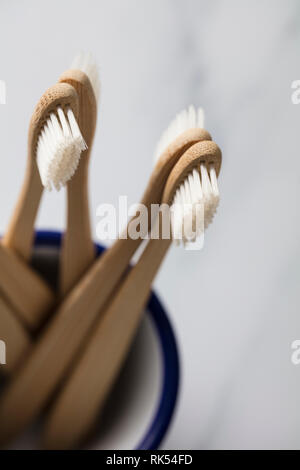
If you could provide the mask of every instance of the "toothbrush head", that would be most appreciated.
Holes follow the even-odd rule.
[[[203,127],[204,116],[201,107],[196,113],[195,108],[191,106],[187,109],[179,113],[162,135],[157,145],[154,157],[155,161],[155,165],[152,177],[152,185],[154,189],[150,195],[146,192],[143,199],[149,198],[152,203],[160,203],[164,186],[167,179],[174,166],[187,149],[196,143],[202,141],[211,141],[212,139],[209,133]]]
[[[186,140],[194,140],[194,142],[198,140],[203,140],[201,135],[199,139],[197,139],[200,130],[204,130],[204,112],[202,108],[195,109],[194,106],[191,105],[186,109],[177,114],[175,118],[168,127],[163,133],[157,144],[154,156],[154,161],[157,162],[167,149],[171,145],[178,139],[182,140],[185,137]]]
[[[73,86],[77,93],[79,98],[79,108],[78,123],[86,144],[89,149],[91,149],[96,128],[98,100],[99,100],[100,84],[98,72],[98,69],[95,62],[92,58],[91,54],[79,54],[73,61],[71,69],[65,71],[59,79],[59,83],[67,83]],[[89,158],[89,152],[85,152],[84,159],[82,155],[82,165],[87,165]]]
[[[155,154],[155,164],[150,183],[143,197],[143,203],[148,204],[150,200],[152,204],[160,204],[163,190],[167,179],[174,166],[186,150],[197,142],[204,141],[211,141],[211,136],[206,130],[202,128],[203,124],[203,112],[200,108],[197,112],[191,106],[188,111],[184,111],[179,114],[163,134],[157,146]]]
[[[75,171],[82,151],[86,146],[77,123],[79,108],[79,103],[78,96],[74,88],[70,85],[61,83],[55,85],[46,91],[37,105],[31,121],[29,136],[29,143],[30,149],[35,154],[38,168],[43,186],[50,189],[54,186],[57,190],[71,178]]]
[[[211,141],[202,141],[191,146],[182,156],[174,167],[168,179],[163,195],[163,203],[171,204],[171,223],[173,239],[177,245],[182,240],[183,244],[195,242],[212,221],[219,202],[219,193],[217,181],[221,165],[221,152],[217,145]]]
[[[71,70],[79,70],[85,73],[89,79],[92,86],[95,97],[97,102],[99,101],[100,91],[100,82],[98,68],[97,64],[93,57],[91,53],[86,53],[80,52],[74,59],[71,65]]]

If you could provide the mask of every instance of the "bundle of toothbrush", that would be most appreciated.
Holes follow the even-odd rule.
[[[149,231],[158,223],[158,237],[148,239],[138,261],[131,270],[126,269],[144,239],[125,237],[120,238],[96,260],[89,219],[87,171],[95,131],[100,87],[97,68],[91,57],[81,54],[55,84],[44,93],[36,107],[29,126],[28,145],[28,162],[23,186],[9,226],[0,244],[0,338],[5,340],[7,347],[7,365],[0,370],[6,374],[4,387],[0,391],[0,446],[7,446],[43,413],[42,448],[65,449],[79,447],[93,427],[117,378],[134,338],[148,299],[153,280],[173,239],[176,244],[195,244],[213,219],[219,200],[217,179],[221,164],[221,152],[207,131],[203,129],[203,112],[192,107],[178,115],[159,141],[155,154],[156,162],[141,203],[149,209],[152,204],[167,205],[173,209],[170,221],[172,236],[168,239],[162,236],[160,220],[162,211],[151,224]],[[43,190],[65,186],[67,190],[67,222],[60,253],[58,290],[54,291],[31,265],[34,236],[34,225]],[[127,223],[128,234],[134,217]]]

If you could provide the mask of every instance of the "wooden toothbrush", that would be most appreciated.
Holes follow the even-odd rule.
[[[39,326],[40,321],[54,304],[55,296],[46,283],[26,264],[31,254],[34,229],[34,222],[42,193],[42,186],[36,163],[36,151],[41,132],[50,114],[55,111],[58,106],[70,106],[77,115],[78,99],[75,91],[70,85],[59,84],[52,87],[43,95],[35,109],[30,123],[28,137],[28,154],[25,178],[17,205],[7,231],[0,246],[0,282],[1,290],[7,300],[16,311],[20,318],[29,328],[33,329]]]
[[[35,220],[44,186],[49,188],[53,185],[59,188],[75,174],[74,184],[71,184],[68,192],[69,200],[67,240],[62,251],[68,254],[76,247],[77,256],[72,255],[72,260],[78,263],[63,262],[63,270],[66,274],[67,283],[78,278],[92,258],[93,248],[89,229],[86,191],[88,151],[79,167],[77,176],[76,170],[82,151],[86,147],[77,122],[79,119],[84,128],[88,144],[92,143],[96,119],[95,104],[99,86],[96,72],[89,60],[80,65],[89,73],[90,79],[81,70],[74,70],[63,75],[59,83],[45,93],[38,104],[32,118],[29,130],[27,168],[21,193],[9,227],[0,248],[0,291],[3,295],[2,307],[6,306],[6,311],[0,319],[0,331],[7,340],[11,354],[14,360],[4,369],[9,372],[24,354],[25,347],[30,341],[29,335],[23,329],[23,340],[11,344],[13,325],[20,339],[23,324],[30,329],[36,329],[49,311],[56,301],[56,296],[42,279],[27,264],[31,254]],[[9,334],[4,334],[8,327],[5,322],[8,310],[19,315],[9,323]],[[75,205],[79,216],[76,228]],[[69,256],[64,257],[69,261]]]
[[[27,166],[23,186],[14,212],[7,231],[0,246],[0,265],[4,269],[0,274],[1,290],[9,302],[19,315],[21,320],[32,329],[37,328],[56,301],[55,295],[41,278],[22,261],[30,261],[34,231],[34,225],[44,186],[50,189],[53,185],[58,189],[63,185],[73,176],[79,163],[82,150],[87,148],[77,122],[81,113],[81,120],[86,126],[85,130],[89,140],[94,131],[95,120],[94,116],[95,112],[86,109],[83,104],[84,99],[93,106],[91,85],[87,77],[82,73],[78,72],[73,82],[81,93],[80,97],[76,90],[67,81],[72,79],[72,75],[67,75],[45,93],[38,104],[32,117],[29,129]],[[91,259],[91,236],[89,242],[83,243],[83,238],[74,234],[74,204],[79,205],[79,222],[78,233],[89,233],[89,228],[85,197],[86,171],[85,158],[80,168],[79,174],[71,188],[70,206],[72,235],[82,242],[79,246],[87,251],[87,258]],[[76,195],[77,185],[83,183],[82,197]],[[82,260],[82,256],[75,257],[74,253],[72,258]],[[74,275],[80,275],[77,268]],[[83,252],[78,248],[79,253]]]
[[[54,172],[55,168],[61,162],[55,161],[62,156],[49,158],[47,151],[47,135],[44,131],[44,126],[49,124],[48,120],[53,112],[59,116],[61,126],[67,126],[65,138],[69,139],[66,143],[66,156],[74,150],[70,141],[71,134],[67,120],[76,117],[83,129],[89,149],[85,151],[81,162],[72,182],[68,188],[68,211],[67,234],[63,249],[62,276],[64,280],[62,293],[80,277],[94,256],[94,249],[90,234],[87,194],[87,165],[96,123],[96,98],[99,92],[98,76],[92,62],[81,56],[74,65],[76,69],[64,73],[59,82],[66,85],[56,85],[45,93],[36,108],[29,129],[27,170],[24,183],[14,215],[4,239],[4,245],[0,245],[0,284],[3,298],[0,303],[0,326],[1,338],[9,345],[7,363],[3,371],[11,373],[24,357],[30,343],[30,338],[24,327],[35,329],[55,302],[55,295],[41,278],[23,261],[28,259],[31,253],[34,224],[43,189],[41,178],[47,187],[51,183],[59,187],[67,178],[71,177],[78,162],[74,160],[73,167],[67,168],[67,174]],[[74,127],[77,123],[73,124],[73,140],[79,140],[79,148],[81,153],[83,140],[80,133],[74,134]],[[38,173],[35,158],[38,149],[42,154],[39,161],[40,177]],[[62,145],[62,135],[54,135],[58,143]],[[43,140],[43,147],[39,148],[41,133]],[[63,108],[67,116],[66,120],[61,114]],[[73,111],[73,117],[67,114],[69,109]],[[86,73],[79,70],[81,66]]]
[[[71,366],[100,312],[110,297],[128,267],[131,257],[143,240],[127,238],[117,240],[115,244],[97,260],[61,304],[32,349],[26,360],[4,392],[0,404],[0,441],[5,442],[22,430],[28,423],[32,421],[46,404],[60,382],[64,377]],[[181,119],[182,126],[176,126],[177,132],[171,134],[171,140],[163,150],[153,172],[143,198],[142,203],[150,210],[151,204],[160,204],[164,186],[172,169],[184,152],[195,142],[212,140],[207,131],[198,127],[198,121],[186,120],[195,124],[192,128]]]
[[[28,139],[28,154],[26,172],[21,192],[18,199],[17,204],[7,230],[2,241],[3,245],[9,248],[26,261],[30,260],[32,252],[32,245],[34,234],[34,225],[42,194],[43,188],[36,161],[38,144],[41,138],[49,124],[51,114],[57,114],[57,108],[65,108],[70,107],[77,116],[78,102],[78,98],[76,92],[70,85],[62,84],[57,84],[46,91],[40,100],[34,112],[30,123]]]
[[[7,363],[2,371],[10,373],[15,369],[30,348],[30,337],[28,331],[37,328],[56,301],[55,294],[33,269],[20,257],[17,247],[20,241],[20,252],[28,254],[32,242],[33,232],[33,223],[42,191],[42,187],[35,160],[36,148],[40,134],[50,114],[56,110],[57,106],[71,108],[76,116],[78,109],[78,99],[77,94],[73,87],[67,84],[56,84],[43,95],[35,109],[29,126],[28,145],[28,160],[25,180],[19,201],[5,241],[14,240],[13,246],[16,250],[17,255],[9,243],[0,244],[0,284],[1,288],[0,315],[0,329],[1,339],[7,343]]]
[[[162,233],[162,215],[160,211],[158,232],[160,235],[159,239],[150,239],[138,262],[131,270],[119,289],[116,289],[114,297],[94,328],[85,349],[55,401],[46,423],[44,442],[45,447],[51,449],[67,449],[75,447],[89,433],[103,406],[110,390],[126,357],[149,296],[152,282],[172,241],[172,237],[164,239]],[[208,141],[198,143],[189,148],[180,159],[173,169],[167,181],[161,202],[170,206],[174,201],[176,193],[181,186],[188,187],[189,192],[196,195],[191,204],[201,203],[201,198],[205,206],[214,212],[218,191],[216,184],[216,178],[220,171],[221,159],[221,152],[214,142]],[[205,182],[200,177],[200,164],[204,169],[211,179],[209,191],[205,193]],[[181,216],[180,224],[187,224],[188,219]],[[204,221],[200,218],[199,222],[200,231]],[[185,227],[186,233],[191,233],[190,228]],[[197,226],[193,232],[198,233]]]
[[[88,167],[91,150],[96,127],[97,113],[97,103],[99,92],[99,81],[97,72],[97,68],[89,56],[81,55],[75,59],[71,70],[66,71],[59,79],[59,83],[67,83],[73,86],[77,93],[79,100],[79,109],[78,124],[87,146],[82,152],[79,164],[75,174],[67,185],[67,222],[65,231],[60,259],[60,294],[64,297],[82,276],[92,263],[95,257],[95,249],[91,234],[88,197]]]

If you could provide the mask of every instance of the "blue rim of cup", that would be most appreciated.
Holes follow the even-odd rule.
[[[178,394],[179,384],[180,370],[178,350],[174,333],[166,312],[162,304],[155,293],[152,291],[147,308],[156,330],[159,339],[163,368],[163,374],[160,396],[156,411],[144,435],[136,447],[135,450],[153,450],[158,449],[168,429],[174,412]],[[45,231],[36,231],[35,246],[52,246],[58,248],[60,247],[62,236],[61,232],[45,230]],[[101,255],[105,249],[102,245],[96,244],[97,257]]]

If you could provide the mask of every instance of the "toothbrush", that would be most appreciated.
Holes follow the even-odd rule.
[[[25,327],[33,329],[38,326],[55,301],[55,295],[42,280],[19,256],[12,252],[10,248],[0,245],[0,281],[2,298],[0,304],[0,327],[1,339],[6,340],[8,353],[8,363],[5,367],[6,372],[11,373],[30,348],[30,337]],[[59,105],[77,115],[78,99],[76,92],[73,87],[67,84],[57,84],[46,91],[40,100],[33,114],[29,128],[28,149],[29,154],[25,186],[23,187],[22,196],[16,214],[20,214],[14,219],[20,221],[18,227],[22,226],[30,212],[35,212],[36,203],[35,198],[41,194],[41,186],[34,158],[37,146],[44,131],[48,116],[55,111]],[[27,224],[24,228],[24,237],[30,231]],[[23,189],[28,187],[28,193]],[[29,181],[31,185],[27,186]]]
[[[75,90],[69,86],[59,84],[49,89],[41,98],[33,114],[29,128],[28,141],[28,154],[26,174],[22,190],[9,227],[0,247],[0,264],[1,268],[0,277],[1,289],[6,299],[16,311],[22,322],[31,329],[38,326],[42,316],[46,314],[53,305],[55,300],[54,294],[47,285],[25,262],[30,254],[33,235],[33,224],[42,192],[42,187],[36,164],[36,151],[49,125],[47,121],[50,114],[55,112],[59,106],[71,105],[68,112],[73,113],[72,108],[76,108],[78,99]],[[65,150],[73,150],[72,141],[64,142],[60,135],[54,143],[54,150],[61,150],[61,146],[65,143]]]
[[[74,175],[80,156],[81,152],[85,145],[76,120],[78,116],[78,95],[72,86],[65,83],[59,83],[50,88],[41,98],[33,114],[29,128],[27,168],[23,185],[17,205],[7,231],[3,239],[0,251],[0,260],[7,270],[3,270],[1,278],[1,288],[12,305],[20,315],[22,321],[32,329],[38,327],[45,315],[54,304],[55,296],[41,279],[34,273],[29,271],[21,261],[28,261],[31,254],[34,229],[34,223],[43,190],[43,185],[50,188],[52,183],[58,188]],[[17,256],[20,261],[17,265]],[[18,255],[13,258],[13,254]],[[28,279],[24,276],[28,274]]]
[[[30,138],[34,135],[37,142],[30,142],[28,168],[22,195],[26,195],[29,200],[26,204],[23,197],[18,206],[24,208],[15,213],[14,222],[7,234],[7,240],[14,240],[14,234],[20,227],[25,205],[31,214],[31,227],[27,225],[28,241],[30,240],[29,231],[33,231],[33,223],[41,194],[41,185],[36,176],[36,167],[33,155],[37,153],[37,162],[42,184],[50,190],[53,185],[58,189],[75,173],[74,177],[68,184],[68,214],[67,231],[62,250],[62,277],[65,281],[61,290],[63,295],[68,287],[80,277],[84,269],[93,259],[94,249],[90,234],[88,215],[87,186],[87,165],[96,123],[96,100],[99,94],[99,81],[96,68],[89,56],[79,55],[73,63],[73,70],[64,73],[59,82],[71,84],[77,93],[77,122],[71,107],[66,107],[63,99],[45,110],[40,117],[34,116],[32,122],[39,127],[38,131],[30,129]],[[0,286],[16,311],[21,313],[21,318],[29,328],[35,328],[40,324],[41,315],[46,313],[54,303],[54,295],[40,277],[9,249],[0,245]],[[0,321],[1,336],[9,345],[7,372],[11,372],[29,347],[30,339],[18,318],[9,318],[8,312],[11,308],[3,301],[0,305],[3,311]],[[40,101],[48,102],[47,92]],[[80,127],[85,133],[86,145],[80,131]],[[41,106],[40,102],[37,108],[39,114]],[[49,119],[50,111],[55,113]],[[78,262],[74,266],[71,260]],[[58,121],[61,128],[57,127]]]
[[[60,265],[60,292],[62,296],[66,295],[93,262],[95,255],[95,251],[90,228],[88,196],[88,164],[96,126],[97,110],[97,104],[99,97],[100,86],[97,68],[90,55],[80,54],[74,60],[70,70],[66,71],[60,78],[59,83],[68,83],[74,87],[79,97],[79,112],[78,123],[86,144],[87,148],[83,150],[77,170],[72,179],[68,181],[67,188],[68,207],[67,212],[67,225],[63,240]]]
[[[34,232],[34,224],[43,191],[43,185],[51,189],[51,180],[57,188],[66,183],[73,174],[79,161],[81,151],[84,147],[84,143],[74,115],[74,105],[78,106],[78,98],[74,89],[64,84],[56,84],[43,95],[33,115],[29,129],[27,166],[23,185],[14,213],[2,242],[6,246],[26,261],[30,260],[32,249],[32,243]]]
[[[29,349],[30,337],[23,327],[36,328],[44,316],[54,304],[55,296],[44,282],[23,260],[29,258],[33,234],[33,226],[42,193],[42,184],[49,189],[53,185],[58,189],[72,177],[78,164],[81,152],[86,147],[75,117],[83,124],[88,143],[92,143],[95,126],[95,95],[98,95],[98,81],[93,64],[81,57],[75,67],[82,65],[83,71],[75,70],[65,73],[58,84],[51,88],[44,94],[36,108],[30,124],[29,135],[27,172],[19,201],[9,228],[3,241],[5,246],[0,245],[0,286],[10,306],[3,299],[0,304],[0,324],[1,338],[5,340],[9,346],[8,364],[5,370],[10,373]],[[75,206],[79,214],[88,214],[85,178],[89,151],[86,151],[85,159],[78,169],[79,177],[75,179],[75,184],[70,183],[68,190],[71,216],[67,225],[71,233],[67,240],[63,253],[72,251],[78,243],[73,233],[76,226],[74,218]],[[81,253],[90,261],[93,254],[93,246],[90,235],[87,241],[80,240]],[[89,234],[89,225],[86,220],[84,225],[79,218],[77,232]],[[79,269],[67,263],[66,271],[69,276],[80,275]],[[72,259],[81,260],[77,248],[75,257],[73,253]],[[83,189],[76,198],[79,183],[82,183]],[[36,155],[41,180],[39,179],[35,159]],[[89,72],[90,80],[84,71]],[[23,254],[23,259],[19,255]]]
[[[96,261],[58,308],[46,328],[33,347],[25,362],[2,395],[0,406],[0,441],[4,442],[20,432],[39,412],[46,404],[59,383],[67,372],[76,356],[99,314],[125,272],[132,256],[141,243],[141,239],[127,239],[118,239],[115,244]],[[156,164],[143,198],[142,202],[149,210],[152,203],[160,203],[164,186],[172,169],[186,149],[197,142],[211,140],[210,134],[202,128],[202,116],[200,112],[197,117],[193,109],[179,115],[167,133],[172,138],[167,146],[163,151]]]
[[[66,72],[59,83],[72,82],[74,88],[69,88],[79,110],[75,115],[72,106],[66,106],[71,97],[62,95],[54,98],[47,92],[41,99],[32,118],[29,131],[28,158],[26,176],[16,209],[0,249],[0,266],[4,269],[0,273],[1,289],[24,323],[32,329],[38,327],[42,319],[54,304],[55,297],[46,284],[23,261],[29,259],[32,243],[34,222],[44,186],[49,189],[53,186],[58,189],[74,176],[75,182],[68,185],[69,203],[67,230],[67,235],[62,254],[75,250],[78,240],[80,243],[76,249],[76,257],[73,252],[71,257],[67,257],[68,262],[62,262],[69,279],[77,280],[82,273],[82,265],[85,256],[88,265],[93,254],[93,248],[89,228],[86,189],[86,168],[89,154],[79,128],[77,121],[84,124],[88,142],[91,144],[95,126],[95,101],[94,94],[98,93],[98,79],[93,64],[81,58],[81,66],[89,73],[93,88],[86,74],[77,70]],[[79,165],[80,155],[85,149],[83,162]],[[68,87],[57,85],[51,91]],[[77,260],[78,267],[68,260]],[[80,218],[75,217],[75,205]],[[76,170],[79,163],[78,176]],[[87,234],[86,239],[82,234]]]
[[[158,228],[160,235],[159,239],[150,239],[138,262],[129,273],[95,327],[82,355],[64,384],[51,410],[46,425],[44,445],[49,449],[63,449],[72,448],[80,443],[87,435],[98,416],[109,392],[126,357],[150,293],[151,284],[173,239],[163,239],[162,234],[162,212],[160,212]],[[221,152],[215,143],[207,141],[195,144],[186,151],[172,170],[165,187],[162,203],[169,206],[174,203],[179,205],[179,209],[172,220],[172,232],[181,225],[183,234],[190,234],[194,232],[194,242],[201,235],[205,220],[199,216],[197,225],[193,227],[193,215],[197,204],[204,204],[204,212],[208,217],[206,228],[211,221],[219,200],[217,181],[221,162]],[[184,211],[185,207],[190,211],[189,218]],[[178,194],[183,195],[179,202]]]

